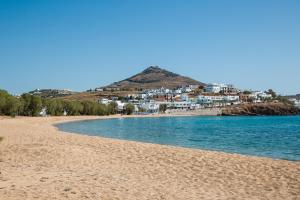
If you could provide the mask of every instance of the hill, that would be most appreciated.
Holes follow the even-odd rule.
[[[43,98],[54,98],[67,96],[72,95],[77,93],[78,92],[74,92],[70,90],[64,89],[37,89],[29,92],[28,93],[33,95],[40,96]]]
[[[182,76],[178,74],[160,68],[156,66],[151,66],[144,70],[144,71],[124,80],[117,82],[114,83],[105,87],[104,88],[104,89],[109,90],[137,90],[148,89],[161,88],[161,87],[173,89],[181,86],[196,85],[202,86],[205,85],[205,84],[195,80],[188,77]]]
[[[152,89],[159,88],[163,87],[173,89],[181,86],[194,85],[204,86],[205,84],[195,80],[188,77],[182,76],[164,69],[162,69],[156,66],[150,66],[142,72],[124,80],[116,82],[107,86],[98,88],[84,92],[77,93],[69,95],[60,96],[59,98],[69,100],[86,100],[95,101],[102,97],[121,97],[126,96],[129,94],[139,93],[137,92],[144,89]]]

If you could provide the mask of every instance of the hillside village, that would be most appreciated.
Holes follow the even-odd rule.
[[[231,84],[222,84],[214,83],[212,84],[208,84],[204,86],[198,85],[191,85],[179,87],[175,89],[164,88],[164,87],[157,89],[146,89],[137,93],[129,94],[122,98],[117,97],[101,98],[97,101],[102,104],[108,104],[114,101],[117,103],[119,112],[122,112],[126,104],[133,104],[135,107],[135,112],[156,113],[163,111],[186,111],[203,109],[208,108],[220,108],[228,106],[249,103],[261,103],[272,99],[272,95],[270,93],[261,91],[242,91],[236,88]]]

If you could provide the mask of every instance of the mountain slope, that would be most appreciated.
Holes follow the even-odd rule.
[[[178,74],[160,68],[156,66],[151,66],[144,70],[144,71],[124,80],[117,82],[105,87],[106,88],[117,88],[125,90],[140,89],[161,88],[161,87],[170,88],[174,88],[182,86],[191,85],[205,85],[205,84],[195,80],[188,77],[182,76]]]

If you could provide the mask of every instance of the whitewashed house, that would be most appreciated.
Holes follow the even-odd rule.
[[[167,108],[170,109],[179,109],[183,110],[182,109],[186,110],[191,108],[191,102],[187,101],[174,101],[172,102],[168,102],[164,103],[167,104]]]
[[[139,110],[138,105],[135,104],[134,107],[134,112],[138,112]]]
[[[115,101],[117,104],[117,110],[120,112],[124,110],[126,104],[120,101]]]
[[[223,97],[224,101],[231,102],[236,102],[240,100],[238,95],[227,95],[229,96],[225,96]]]
[[[200,95],[199,94],[197,102],[201,105],[206,106],[212,105],[213,103],[213,102],[210,96],[206,96]]]
[[[146,93],[142,93],[138,95],[139,98],[144,99],[148,96],[147,95]]]
[[[107,105],[113,101],[106,98],[102,98],[98,100],[98,104],[99,103],[106,105]]]
[[[145,102],[141,104],[140,103],[140,107],[146,111],[147,112],[151,113],[155,113],[159,112],[159,104],[154,101],[148,101],[150,102]]]
[[[272,95],[270,94],[264,93],[266,92],[258,91],[254,91],[248,96],[254,101],[252,102],[259,103],[263,101],[261,100],[270,99],[272,98]]]
[[[237,89],[231,84],[215,83],[211,83],[213,84],[209,84],[204,87],[204,91],[208,93],[221,93],[225,94],[236,93],[237,91]]]
[[[189,85],[189,87],[191,90],[195,90],[199,88],[199,85]]]
[[[103,92],[103,88],[95,88],[95,91],[102,92]]]
[[[260,93],[259,92],[258,96],[263,99],[271,99],[272,97],[272,95],[270,94],[268,94],[264,92]]]
[[[193,91],[192,90],[192,89],[188,87],[186,87],[185,89],[184,87],[184,92],[188,93]]]
[[[210,83],[212,84],[209,84],[204,87],[204,91],[208,93],[219,93],[221,91],[221,87],[220,84],[214,83]]]
[[[182,101],[189,101],[189,97],[188,94],[181,94],[180,97]]]
[[[45,117],[47,116],[47,110],[45,106],[44,108],[42,108],[39,114],[40,116]]]
[[[300,100],[298,100],[294,98],[293,99],[289,99],[290,101],[294,103],[295,107],[296,107],[300,108]]]
[[[173,92],[176,94],[181,94],[182,93],[182,89],[180,88],[178,89],[177,89]]]
[[[217,106],[217,107],[234,104],[239,104],[239,96],[237,95],[225,95],[211,96],[207,96],[199,95],[198,98],[197,102],[205,107],[213,107]]]
[[[295,106],[299,108],[300,108],[300,100],[296,100],[294,103]]]

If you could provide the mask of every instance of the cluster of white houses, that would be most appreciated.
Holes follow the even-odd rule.
[[[271,95],[264,92],[259,91],[249,92],[246,94],[237,89],[231,84],[217,84],[215,83],[206,85],[202,90],[201,95],[196,95],[192,92],[200,87],[199,86],[191,85],[187,87],[182,87],[174,90],[165,88],[155,89],[151,89],[145,90],[137,94],[129,94],[124,102],[123,101],[104,98],[99,99],[99,103],[108,104],[113,101],[117,103],[119,111],[122,111],[127,103],[132,103],[135,107],[135,112],[155,113],[159,112],[160,105],[164,104],[170,110],[174,109],[181,110],[192,110],[205,108],[222,107],[230,105],[240,104],[246,102],[254,102],[258,103],[273,97]]]
[[[210,84],[209,84],[204,87],[204,92],[209,93],[214,93],[231,94],[238,93],[239,91],[239,90],[235,88],[232,84],[214,83]]]
[[[300,108],[300,94],[298,94],[298,96],[297,94],[295,98],[289,98],[290,101],[293,102],[296,107]]]

